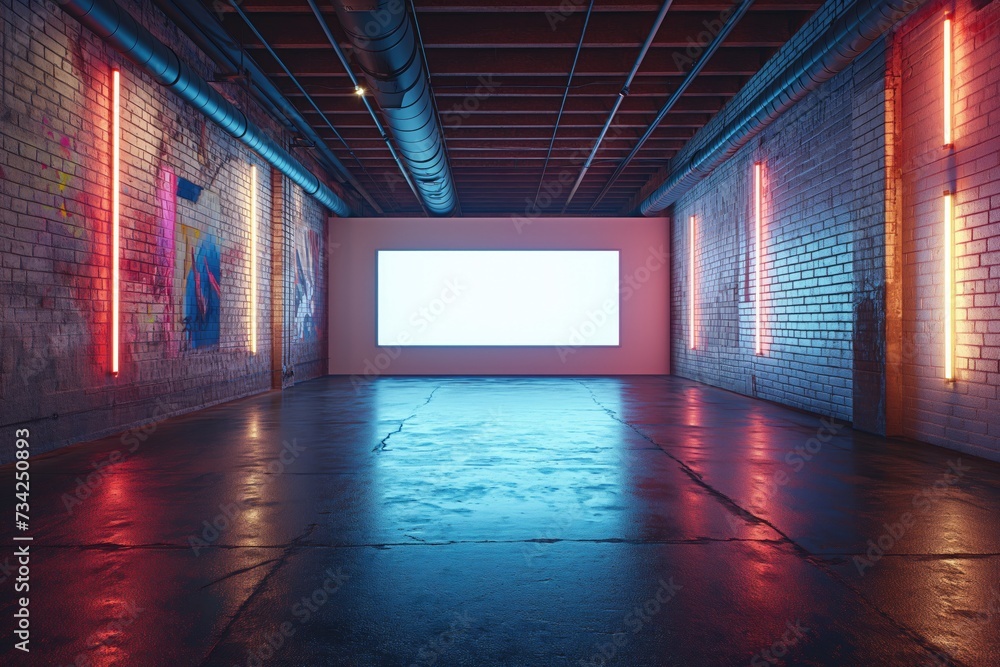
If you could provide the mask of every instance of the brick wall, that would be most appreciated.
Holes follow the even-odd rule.
[[[883,341],[875,315],[880,309],[882,256],[871,240],[881,238],[880,216],[884,179],[882,171],[884,43],[880,42],[847,69],[787,112],[674,205],[673,243],[673,370],[678,374],[736,391],[846,420],[854,420],[856,381],[876,398],[884,392],[880,375],[858,379],[854,375],[856,351],[853,346],[856,312],[868,315],[870,357],[878,358]],[[755,355],[755,230],[753,212],[753,163],[763,163],[762,288],[762,355]],[[689,350],[688,216],[696,217],[696,350]],[[855,245],[866,249],[862,265],[872,279],[855,278]]]
[[[291,279],[285,284],[290,288],[287,300],[291,310],[285,330],[289,340],[289,365],[292,370],[292,382],[327,374],[327,324],[327,229],[325,211],[317,201],[305,195],[301,189],[289,185],[286,189],[290,194],[287,200],[286,220],[303,221],[298,225],[289,225],[285,227],[292,232],[288,255]]]
[[[1000,3],[964,0],[927,3],[841,73],[781,117],[675,205],[672,224],[673,372],[744,393],[852,421],[861,429],[911,438],[1000,459],[1000,151]],[[955,192],[955,382],[943,380],[943,191]],[[754,239],[752,201],[752,164],[764,163],[764,212],[762,296],[764,354],[754,355]],[[942,147],[942,22],[945,10],[955,11],[954,52],[955,150]],[[689,350],[688,215],[696,215],[697,350]]]
[[[1000,453],[1000,303],[1000,55],[1000,3],[963,0],[956,2],[929,2],[895,36],[901,70],[898,115],[900,209],[902,217],[902,321],[901,362],[902,384],[901,431],[910,437],[997,458]],[[943,253],[946,247],[942,228],[944,190],[955,192],[955,382],[943,379],[944,341],[943,300],[944,294]],[[942,18],[947,10],[954,10],[954,81],[955,118],[954,151],[943,148]]]
[[[285,367],[286,384],[325,373],[325,210],[282,177],[285,197],[275,198],[270,166],[167,92],[50,3],[0,0],[3,54],[0,105],[0,322],[1,424],[30,428],[36,452],[271,388],[273,366]],[[109,374],[110,254],[109,99],[111,67],[122,71],[122,150],[121,373],[116,379]],[[214,75],[213,65],[146,0],[134,0],[121,5],[207,79]],[[258,228],[258,355],[249,352],[249,165],[257,164],[259,205]],[[235,84],[224,84],[223,93],[280,141],[288,138]],[[184,181],[201,189],[197,201],[175,194]],[[280,318],[271,307],[274,291],[284,293]],[[279,322],[280,345],[273,346],[271,320]],[[274,256],[276,235],[284,239],[281,259]],[[9,460],[12,453],[0,448],[0,462]]]

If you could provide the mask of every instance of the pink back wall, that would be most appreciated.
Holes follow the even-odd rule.
[[[330,219],[329,252],[329,373],[372,378],[376,375],[612,375],[669,374],[669,249],[666,220],[661,218],[502,218],[422,219],[418,218]],[[616,347],[381,347],[376,345],[376,250],[440,250],[444,249],[481,250],[507,249],[562,250],[619,250],[622,287],[620,310],[620,345]]]

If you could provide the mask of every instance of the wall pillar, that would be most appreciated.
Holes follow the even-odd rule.
[[[885,436],[900,436],[903,431],[903,398],[902,367],[904,358],[902,321],[903,311],[903,287],[902,239],[900,201],[901,178],[898,145],[898,133],[901,126],[899,115],[900,110],[899,97],[901,70],[900,49],[894,45],[895,39],[891,36],[888,48],[885,84],[885,340]]]
[[[885,173],[886,135],[884,130],[886,101],[885,77],[886,41],[883,37],[854,63],[854,89],[851,131],[851,190],[853,298],[853,388],[852,419],[854,428],[883,435],[886,429],[886,211]]]
[[[271,219],[272,240],[271,285],[271,320],[272,340],[271,383],[272,389],[281,389],[291,384],[289,375],[286,371],[289,344],[287,333],[287,281],[285,277],[287,262],[288,244],[286,226],[286,210],[287,196],[285,178],[280,172],[272,168],[271,173],[272,202]]]

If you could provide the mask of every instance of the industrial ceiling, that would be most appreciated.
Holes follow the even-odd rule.
[[[458,202],[453,212],[465,215],[619,215],[632,213],[637,192],[661,178],[670,159],[808,19],[822,3],[778,0],[737,3],[683,0],[665,3],[615,0],[564,0],[560,3],[523,0],[398,0],[418,29]],[[235,45],[267,75],[362,187],[372,214],[420,215],[427,210],[408,184],[353,82],[366,86],[356,55],[330,0],[314,0],[328,29],[346,56],[354,77],[346,72],[308,0],[243,0],[230,5],[218,0],[161,0],[179,6],[194,2],[212,14]],[[630,160],[622,164],[737,8],[741,15],[704,65]],[[367,91],[368,101],[384,125],[384,111]],[[593,163],[579,179],[589,156]],[[631,70],[636,74],[624,92]],[[616,114],[610,115],[623,91]]]

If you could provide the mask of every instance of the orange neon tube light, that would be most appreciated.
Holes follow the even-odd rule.
[[[945,17],[943,31],[943,141],[945,148],[953,145],[953,102],[952,98],[953,78],[952,20],[949,15]]]
[[[696,332],[695,313],[696,305],[695,301],[696,297],[696,286],[695,282],[696,278],[695,261],[695,216],[691,215],[689,219],[689,314],[690,339],[689,344],[692,350],[696,349]]]
[[[756,245],[755,260],[755,354],[762,355],[761,328],[761,298],[762,286],[761,282],[762,242],[762,164],[758,161],[754,166],[754,208]]]
[[[953,195],[946,190],[944,194],[943,237],[943,265],[944,315],[943,319],[944,327],[944,376],[946,380],[954,380],[954,305],[953,301],[954,289],[954,270],[953,265],[954,243],[954,222]]]
[[[257,165],[251,165],[250,220],[250,320],[250,345],[252,354],[257,354],[257,326],[258,322],[257,301],[257,207]]]
[[[112,299],[111,310],[111,373],[116,376],[119,371],[120,302],[120,106],[120,72],[115,68],[112,72],[112,134],[111,138],[112,168],[112,204],[111,217],[112,221],[111,240],[111,295]]]

